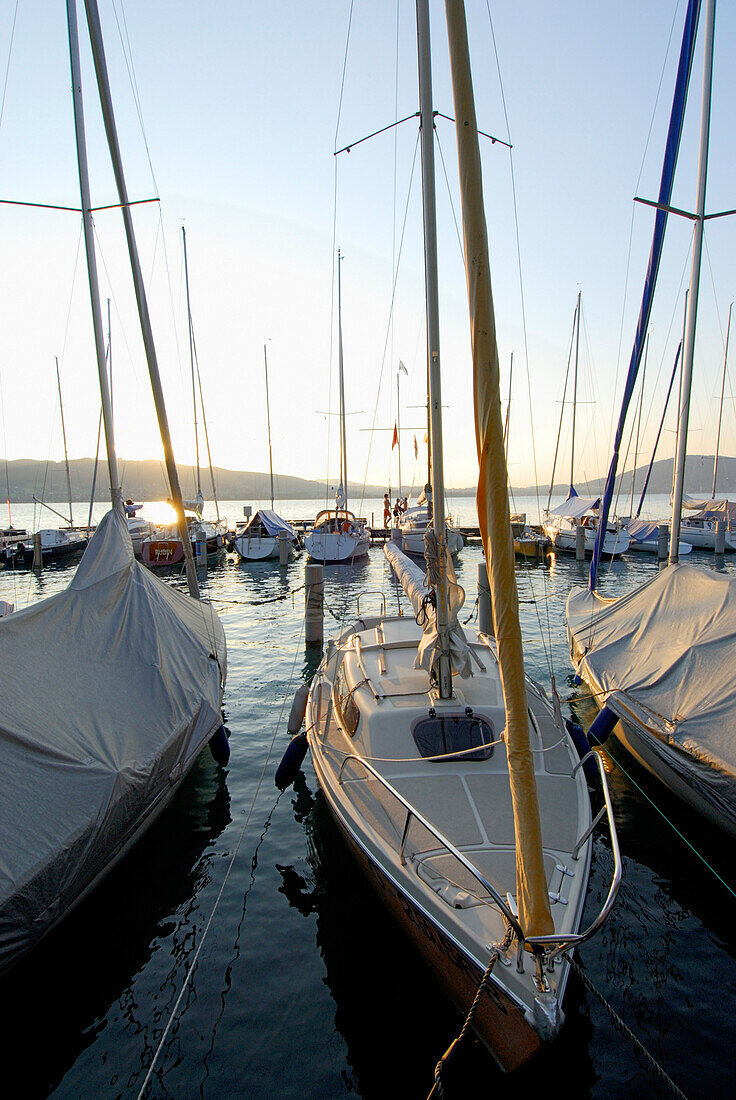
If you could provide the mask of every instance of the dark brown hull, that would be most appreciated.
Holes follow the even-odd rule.
[[[363,851],[335,812],[330,807],[337,825],[357,863],[391,914],[431,968],[462,1015],[466,1015],[476,995],[483,973],[427,915],[415,906]],[[529,1060],[540,1049],[541,1041],[536,1031],[531,1027],[518,1005],[494,983],[485,990],[474,1016],[473,1028],[503,1071],[512,1072]]]

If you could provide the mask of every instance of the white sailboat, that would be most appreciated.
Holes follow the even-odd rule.
[[[270,483],[270,509],[259,509],[245,522],[238,525],[233,535],[232,544],[240,557],[244,560],[266,560],[279,557],[281,541],[287,540],[290,552],[297,552],[300,547],[298,535],[290,524],[274,511],[274,483],[271,440],[267,345],[264,344],[264,357],[266,404]]]
[[[188,547],[190,597],[165,585],[135,560],[126,525],[118,474],[104,346],[86,154],[76,0],[66,0],[81,199],[96,352],[103,408],[112,508],[98,526],[67,591],[0,619],[2,712],[0,736],[0,969],[7,968],[33,947],[91,891],[166,807],[206,743],[226,747],[221,708],[226,665],[225,633],[211,606],[199,600],[193,558]],[[116,132],[96,1],[85,0],[103,117],[125,226],[146,351],[174,502],[184,531],[181,496],[174,462]]]
[[[341,288],[341,271],[342,255],[338,251],[338,343],[339,389],[340,457],[340,481],[336,496],[336,508],[322,510],[317,514],[312,528],[304,539],[305,549],[312,560],[325,563],[350,563],[367,557],[370,545],[370,537],[363,522],[348,508],[348,490],[346,424],[342,327]]]
[[[418,948],[463,1013],[475,1002],[472,1025],[504,1070],[514,1070],[559,1030],[569,965],[563,953],[591,934],[608,912],[618,887],[619,863],[604,909],[585,933],[580,932],[591,857],[591,807],[579,759],[561,720],[540,690],[524,677],[500,413],[498,374],[477,139],[463,3],[447,0],[460,163],[472,335],[480,473],[478,505],[485,548],[493,544],[491,581],[497,638],[466,638],[456,616],[463,601],[445,540],[432,103],[428,4],[417,3],[422,142],[428,353],[432,420],[431,446],[436,495],[428,554],[431,581],[393,544],[385,552],[412,602],[416,616],[362,615],[331,642],[312,683],[306,710],[307,736],[317,776],[329,807],[354,856],[401,927]]]
[[[599,523],[599,498],[580,497],[574,487],[575,447],[581,304],[581,294],[579,290],[575,313],[575,347],[570,468],[570,481],[568,499],[554,509],[547,508],[543,530],[553,550],[575,553],[577,548],[578,528],[582,527],[584,531],[584,546],[586,554],[593,554]],[[627,531],[612,524],[607,526],[603,539],[603,554],[607,557],[614,557],[626,552],[629,548],[630,540]],[[564,404],[563,400],[558,437],[558,447],[564,413]],[[554,466],[551,480],[554,481]]]
[[[567,603],[568,631],[572,660],[602,709],[594,726],[601,739],[612,730],[638,760],[662,782],[706,818],[736,838],[736,687],[732,662],[733,638],[736,631],[736,578],[705,568],[678,563],[678,550],[704,222],[715,14],[715,0],[707,0],[705,7],[703,79],[699,167],[683,371],[682,395],[673,499],[669,566],[644,586],[616,600],[604,599],[591,589],[573,588]],[[694,49],[698,4],[693,0],[688,10],[681,62],[687,48]],[[670,208],[666,198],[659,210]]]
[[[201,387],[201,382],[199,388],[199,403],[202,409],[202,418],[208,454],[212,493],[216,512],[216,519],[205,519],[202,514],[205,502],[202,491],[197,413],[197,384],[199,377],[199,370],[195,352],[193,323],[190,300],[186,236],[186,230],[182,225],[182,236],[185,277],[194,427],[196,484],[194,499],[182,501],[184,509],[191,514],[187,517],[188,539],[198,550],[198,559],[205,557],[207,564],[214,564],[223,559],[226,551],[227,522],[220,518],[211,459]],[[156,527],[141,540],[141,559],[150,568],[168,568],[181,565],[185,559],[185,549],[179,525],[175,523]]]

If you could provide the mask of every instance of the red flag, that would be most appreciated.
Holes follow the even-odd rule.
[[[392,449],[397,446],[399,441],[398,436],[397,425],[395,421],[392,445]]]

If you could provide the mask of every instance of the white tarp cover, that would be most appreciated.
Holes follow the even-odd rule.
[[[274,511],[269,509],[259,509],[251,518],[248,522],[242,534],[247,537],[249,528],[256,525],[260,519],[267,532],[271,537],[278,537],[279,534],[286,534],[291,540],[296,540],[297,536],[292,526]]]
[[[100,523],[67,590],[0,620],[0,930],[0,969],[30,948],[68,909],[165,802],[221,722],[221,689],[225,674],[226,658],[224,630],[212,609],[167,585],[135,560],[125,522],[111,511]]]
[[[729,522],[736,522],[736,502],[723,498],[698,498],[684,497],[682,504],[683,509],[697,512],[698,514],[695,518],[706,519],[710,518],[717,519],[723,519]]]
[[[567,499],[564,503],[549,511],[547,515],[573,519],[580,518],[587,513],[596,510],[600,502],[600,498],[583,498],[575,495]]]
[[[448,578],[448,613],[450,632],[450,648],[451,666],[454,673],[465,679],[472,674],[470,650],[462,627],[458,621],[458,615],[463,605],[465,594],[461,586],[457,584],[450,555],[446,553],[446,563]],[[420,613],[424,598],[428,595],[427,577],[420,567],[403,553],[394,542],[387,541],[384,546],[385,555],[405,593],[411,602],[416,616]],[[430,605],[422,625],[423,635],[418,650],[415,667],[424,669],[429,673],[439,656],[439,640],[434,609]]]
[[[607,600],[578,587],[572,589],[567,603],[568,630],[584,653],[580,670],[603,691],[607,707],[647,732],[647,742],[678,774],[732,821],[736,823],[736,678],[734,674],[734,646],[736,642],[736,577],[689,565],[673,565],[658,573],[648,584],[617,600]]]

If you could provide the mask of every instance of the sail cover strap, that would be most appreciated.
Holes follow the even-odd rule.
[[[620,449],[627,413],[633,393],[642,356],[651,311],[654,292],[663,247],[668,211],[660,208],[656,212],[652,243],[638,322],[624,392],[621,411],[616,431],[613,455],[606,482],[599,525],[590,569],[589,588],[595,590],[603,539],[606,532],[615,484]],[[670,205],[692,65],[701,0],[689,0],[686,17],[659,191],[658,202],[664,206]]]

